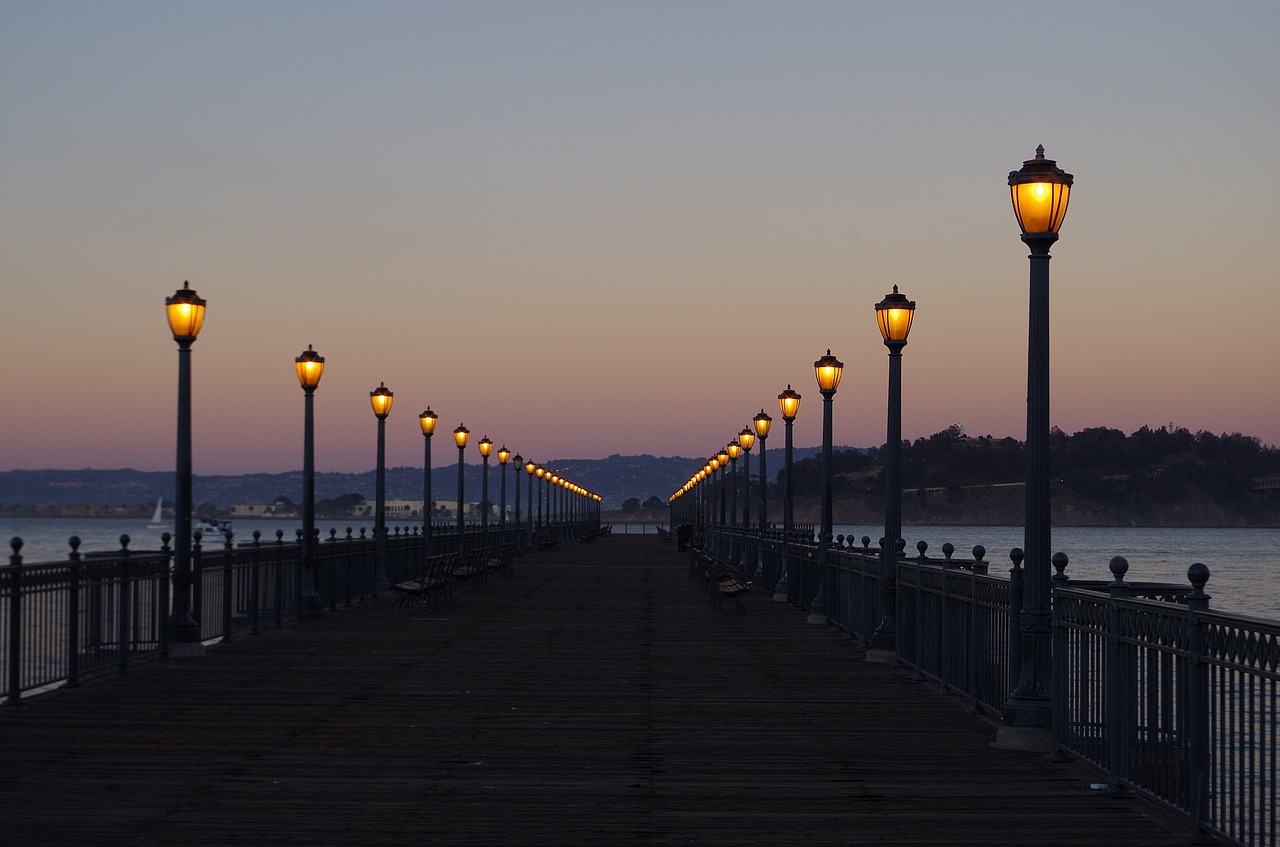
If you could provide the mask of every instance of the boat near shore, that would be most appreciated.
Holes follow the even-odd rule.
[[[219,536],[223,536],[227,533],[232,531],[232,521],[230,520],[206,517],[199,519],[193,523],[192,532],[199,532],[205,536],[215,535]]]

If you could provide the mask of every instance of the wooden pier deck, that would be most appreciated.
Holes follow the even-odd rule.
[[[433,845],[846,844],[951,845],[1173,845],[1183,835],[1178,823],[1139,800],[1113,800],[1087,787],[1096,777],[1079,765],[1049,764],[1039,755],[992,749],[993,725],[891,667],[867,663],[851,640],[756,591],[740,617],[713,615],[687,577],[687,559],[653,536],[609,536],[589,545],[572,544],[519,559],[514,577],[461,597],[451,608],[392,610],[387,599],[211,649],[203,658],[155,663],[0,711],[0,843],[15,845]]]

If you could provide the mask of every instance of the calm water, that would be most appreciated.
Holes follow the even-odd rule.
[[[1057,527],[1053,532],[1052,550],[1066,553],[1070,560],[1067,574],[1078,579],[1111,579],[1108,564],[1113,555],[1124,555],[1130,563],[1129,581],[1165,581],[1186,585],[1186,569],[1194,562],[1204,562],[1212,572],[1208,588],[1212,608],[1280,620],[1280,529],[1146,528]],[[148,529],[146,519],[89,518],[81,519],[45,518],[19,519],[0,518],[0,538],[22,537],[25,562],[65,560],[69,549],[66,539],[77,534],[82,540],[81,551],[118,549],[120,534],[130,534],[133,549],[159,549],[162,530]],[[929,556],[940,557],[943,543],[952,542],[959,556],[968,556],[973,545],[983,544],[993,573],[1009,570],[1008,550],[1023,546],[1022,527],[907,526],[903,532],[909,554],[915,553],[917,540],[927,541]],[[295,520],[241,520],[234,525],[238,541],[249,541],[255,528],[272,541],[278,528],[291,540],[300,523]],[[347,527],[372,532],[373,521],[345,519],[340,521],[317,521],[323,539],[333,527],[343,536]],[[859,539],[867,534],[875,543],[883,533],[882,526],[837,525],[834,532]]]
[[[1196,561],[1207,565],[1211,574],[1206,590],[1212,597],[1210,608],[1280,620],[1280,529],[1055,527],[1052,532],[1052,551],[1066,553],[1070,561],[1066,573],[1074,579],[1112,579],[1108,565],[1113,556],[1124,556],[1129,563],[1127,582],[1168,582],[1187,586],[1186,569]],[[1024,547],[1023,527],[905,526],[902,537],[907,540],[907,555],[915,554],[917,541],[926,540],[930,557],[942,557],[942,545],[949,541],[956,549],[956,556],[969,556],[973,545],[984,545],[991,573],[1006,573],[1012,565],[1007,555],[1013,547]],[[865,534],[875,547],[883,533],[883,526],[843,526],[835,526],[835,534],[853,535],[859,546]]]

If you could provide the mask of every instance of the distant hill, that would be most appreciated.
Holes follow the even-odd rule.
[[[86,506],[135,511],[144,506],[148,515],[160,496],[172,507],[175,485],[174,472],[149,472],[127,469],[27,470],[0,471],[0,512],[25,512],[37,506],[65,507]],[[616,509],[629,499],[666,498],[690,476],[704,460],[683,457],[623,456],[616,454],[603,459],[556,459],[544,464],[567,478],[602,496],[604,509]],[[195,505],[211,504],[225,510],[234,504],[266,504],[283,495],[295,501],[301,500],[302,475],[300,470],[286,473],[233,475],[196,475],[192,481]],[[375,470],[360,473],[317,472],[316,500],[332,499],[354,493],[371,500],[375,494]],[[422,496],[423,468],[406,466],[386,469],[387,499],[420,500]],[[433,467],[433,500],[456,500],[456,464]],[[482,465],[467,463],[464,483],[468,501],[480,499]],[[507,472],[508,500],[513,503],[516,476],[520,478],[522,501],[528,494],[528,475],[509,464]],[[500,495],[501,466],[490,463],[490,499],[496,503]],[[768,471],[772,479],[782,467],[782,449],[770,447]],[[819,454],[821,448],[795,448],[796,461]],[[758,471],[758,458],[751,463]]]
[[[66,470],[49,469],[0,471],[0,511],[21,513],[38,506],[67,507],[79,505],[118,508],[147,506],[148,511],[161,496],[172,506],[176,479],[173,472],[148,472],[129,469],[103,470],[94,469]],[[603,459],[562,459],[544,463],[566,478],[602,495],[604,509],[616,508],[630,498],[666,497],[693,472],[697,460],[682,457],[614,456]],[[302,490],[302,471],[275,474],[219,475],[196,475],[193,480],[193,498],[196,504],[212,504],[224,510],[235,504],[266,504],[283,495],[298,501]],[[375,493],[375,470],[359,473],[317,472],[316,493],[318,501],[355,493],[372,500]],[[411,500],[422,498],[423,473],[421,467],[395,467],[386,469],[387,498]],[[456,466],[433,467],[433,500],[456,500]],[[481,489],[481,465],[467,464],[465,483],[467,500],[478,500]],[[507,466],[508,501],[514,502],[514,486],[518,477],[522,499],[528,497],[528,474]],[[490,500],[497,501],[500,495],[501,468],[494,462],[490,468]]]

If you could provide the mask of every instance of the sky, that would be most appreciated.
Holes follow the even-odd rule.
[[[416,416],[428,405],[441,416],[433,463],[456,461],[449,433],[458,423],[536,461],[635,454],[709,456],[763,409],[779,420],[776,397],[789,383],[804,397],[794,430],[797,446],[821,443],[821,404],[811,364],[829,348],[846,366],[833,409],[836,444],[875,446],[885,441],[887,359],[872,308],[896,285],[918,305],[903,365],[903,437],[919,439],[958,423],[969,435],[1025,438],[1028,262],[1010,206],[1006,177],[1041,145],[1076,181],[1051,264],[1052,423],[1065,431],[1169,425],[1280,442],[1274,198],[1280,179],[1280,3],[1268,2],[717,2],[329,2],[87,2],[0,0],[0,433],[0,469],[174,467],[178,352],[163,316],[163,301],[187,281],[209,304],[204,328],[192,350],[195,473],[282,472],[302,467],[303,398],[292,360],[311,344],[327,361],[315,398],[317,471],[366,471],[376,463],[376,422],[367,396],[383,381],[396,397],[387,425],[387,465],[421,465],[424,447]]]

